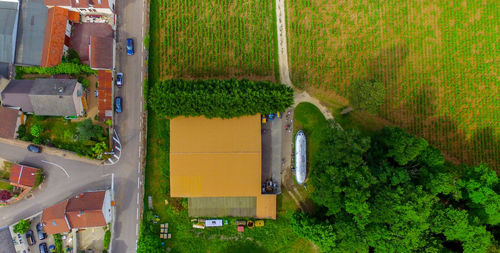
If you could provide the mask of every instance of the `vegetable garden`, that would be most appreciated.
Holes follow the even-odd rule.
[[[337,94],[348,97],[350,84],[356,81],[374,79],[383,82],[386,88],[386,97],[378,115],[418,136],[423,137],[446,153],[448,159],[474,164],[487,162],[498,171],[500,167],[500,113],[498,65],[500,39],[498,35],[500,3],[494,0],[480,1],[374,1],[351,2],[343,1],[287,1],[288,43],[292,82],[299,87],[314,90],[333,90]]]
[[[275,25],[273,21],[274,9],[272,1],[246,0],[242,1],[218,0],[197,1],[193,0],[168,0],[164,1],[154,0],[151,3],[151,20],[150,61],[155,61],[149,71],[154,73],[153,79],[160,80],[171,78],[205,78],[209,77],[230,78],[242,78],[275,81],[276,53],[277,48],[275,32]]]

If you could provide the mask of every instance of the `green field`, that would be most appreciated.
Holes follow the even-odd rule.
[[[277,60],[276,53],[277,48],[275,32],[274,9],[274,1],[245,0],[241,1],[221,0],[206,0],[202,1],[188,0],[152,0],[150,16],[150,59],[153,63],[151,71],[155,73],[154,79],[161,80],[172,78],[247,78],[253,80],[265,80],[274,81],[276,77]]]
[[[495,0],[475,1],[438,1],[434,0],[412,1],[363,1],[289,0],[287,4],[287,28],[290,69],[292,80],[295,85],[315,93],[321,93],[325,90],[335,96],[347,97],[350,83],[360,79],[376,79],[385,83],[387,90],[386,100],[379,113],[381,117],[396,125],[403,127],[412,133],[425,138],[433,145],[444,151],[451,161],[471,163],[488,162],[499,171],[500,167],[500,99],[499,56],[500,2]]]

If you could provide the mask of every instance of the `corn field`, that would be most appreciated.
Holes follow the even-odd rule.
[[[201,1],[193,0],[151,0],[151,57],[154,77],[160,80],[175,78],[243,78],[274,81],[275,77],[276,53],[273,20],[273,2],[256,0],[205,0]]]
[[[433,145],[441,149],[451,160],[473,164],[487,162],[499,171],[500,163],[500,2],[496,0],[474,1],[469,0],[461,1],[452,0],[446,1],[431,0],[409,1],[362,1],[288,0],[287,5],[287,17],[290,70],[294,84],[306,89],[311,88],[330,89],[347,98],[350,83],[359,79],[376,79],[385,83],[387,91],[386,100],[379,113],[382,117],[414,134],[425,138]]]

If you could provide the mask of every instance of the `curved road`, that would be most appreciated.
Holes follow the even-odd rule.
[[[116,70],[124,73],[124,83],[123,88],[115,89],[115,95],[123,98],[123,113],[115,116],[115,126],[122,143],[122,151],[120,161],[111,166],[95,165],[95,163],[71,160],[60,156],[50,155],[45,153],[37,154],[28,152],[25,147],[0,143],[0,156],[7,160],[24,163],[43,169],[46,179],[39,189],[35,189],[31,197],[8,206],[0,207],[0,226],[8,225],[37,213],[58,202],[84,191],[106,189],[111,187],[111,173],[115,175],[114,185],[115,193],[116,212],[113,239],[113,252],[135,252],[142,199],[139,193],[142,188],[140,162],[142,157],[141,138],[143,107],[142,89],[144,64],[144,48],[143,44],[145,21],[145,2],[141,0],[120,0],[116,3],[118,20],[117,31],[117,63]],[[125,52],[125,44],[126,38],[133,38],[135,43],[135,55],[127,56]]]

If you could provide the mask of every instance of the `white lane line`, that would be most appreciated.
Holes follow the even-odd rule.
[[[139,205],[139,191],[137,194],[137,205]]]
[[[144,77],[145,76],[141,75],[141,83],[143,83]]]
[[[137,221],[139,218],[139,208],[137,208]]]
[[[138,190],[140,186],[140,179],[139,177],[137,181],[138,181],[137,187],[138,185]]]
[[[138,233],[139,225],[137,222],[136,227],[136,236],[138,236]]]
[[[120,151],[121,151],[121,148],[117,146],[115,148]]]
[[[137,170],[138,174],[140,173],[140,167],[141,169],[140,164],[139,162]]]
[[[119,157],[115,154],[112,155],[117,159],[119,159]]]
[[[141,149],[139,146],[138,155],[140,159],[141,157]]]
[[[142,140],[142,131],[140,131],[139,135],[139,139]],[[141,148],[140,146],[139,149]]]
[[[55,166],[59,168],[66,174],[68,178],[70,177],[68,173],[63,167],[59,165],[48,161],[42,160],[40,161],[46,163],[47,163]]]

